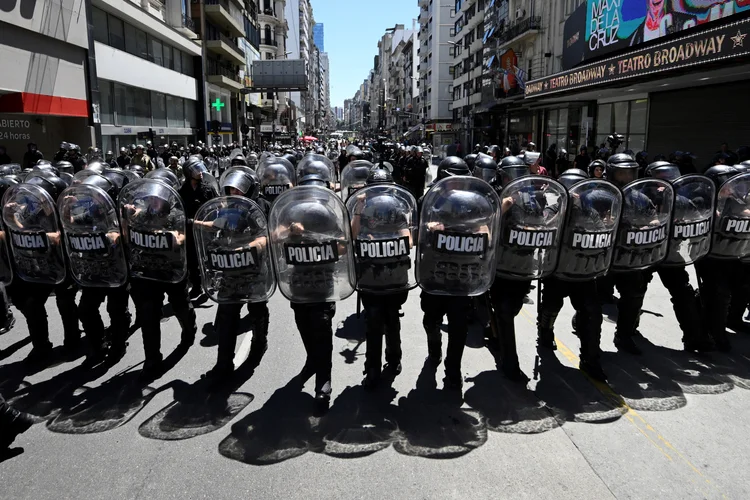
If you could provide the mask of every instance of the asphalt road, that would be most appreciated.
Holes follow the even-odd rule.
[[[558,351],[539,360],[535,347],[535,304],[527,304],[516,322],[522,368],[532,379],[526,387],[510,383],[497,373],[492,353],[482,345],[480,330],[472,329],[463,361],[463,400],[442,390],[442,365],[436,372],[424,361],[427,352],[417,291],[411,292],[402,323],[403,373],[371,395],[360,388],[365,348],[362,320],[357,319],[355,299],[339,303],[335,319],[333,401],[327,417],[313,418],[312,380],[301,390],[290,382],[304,364],[304,352],[289,305],[278,293],[272,300],[269,349],[260,364],[230,396],[208,397],[197,381],[215,360],[216,349],[211,327],[216,308],[207,303],[198,310],[199,339],[163,378],[144,388],[135,383],[143,357],[140,331],[132,335],[126,358],[105,373],[79,369],[81,357],[35,373],[28,373],[20,362],[29,351],[25,321],[18,312],[16,329],[0,338],[0,390],[41,421],[16,440],[15,456],[0,463],[2,498],[54,499],[65,498],[514,498],[748,498],[750,494],[750,443],[746,437],[750,396],[750,338],[734,337],[735,353],[700,357],[680,353],[680,336],[669,301],[657,278],[650,288],[642,324],[644,357],[614,354],[612,323],[605,320],[602,345],[609,386],[592,384],[577,368],[578,341],[570,332],[571,309],[568,303],[557,321]],[[164,323],[163,353],[171,353],[179,341],[179,325],[174,317]],[[49,300],[52,340],[58,346],[63,338],[54,300]],[[248,352],[247,333],[238,341],[238,359]]]

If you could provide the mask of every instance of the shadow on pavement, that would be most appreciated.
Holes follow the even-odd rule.
[[[327,415],[321,421],[319,431],[322,438],[322,447],[321,452],[327,455],[340,458],[355,458],[370,455],[386,448],[391,445],[398,430],[398,409],[392,403],[397,393],[384,379],[375,391],[369,392],[359,385],[347,387],[335,400]]]
[[[300,379],[294,378],[288,384],[274,392],[263,407],[234,424],[230,435],[219,444],[219,453],[227,458],[252,465],[268,465],[282,462],[303,455],[309,451],[320,450],[322,446],[313,427],[316,420],[311,416],[314,400],[312,396],[301,391]]]
[[[680,386],[672,380],[658,375],[639,362],[637,358],[628,354],[607,352],[602,354],[602,365],[608,377],[608,383],[612,390],[621,396],[628,405],[635,410],[648,411],[666,411],[675,410],[686,406],[687,400]]]
[[[704,362],[711,367],[711,371],[724,380],[730,382],[735,386],[742,389],[750,390],[750,352],[750,335],[744,334],[729,335],[733,346],[731,353],[712,353],[710,358]]]
[[[27,336],[21,340],[20,340],[9,346],[5,349],[0,352],[0,361],[6,359],[24,347],[31,343],[31,338]]]
[[[540,349],[535,377],[539,379],[535,391],[536,396],[548,406],[561,423],[565,421],[591,423],[609,423],[617,420],[627,412],[627,407],[618,402],[612,397],[605,395],[592,384],[580,370],[563,365],[554,352]]]
[[[485,417],[488,429],[495,432],[528,434],[542,433],[556,428],[560,425],[550,409],[541,401],[527,387],[511,382],[497,370],[481,372],[476,377],[466,380],[474,384],[466,392],[464,398],[467,404]]]
[[[364,310],[359,319],[355,313],[349,316],[342,322],[340,322],[334,336],[349,341],[349,346],[338,353],[343,357],[346,364],[354,364],[358,357],[364,356],[364,350],[363,345],[365,341],[366,329]]]
[[[47,428],[54,432],[70,434],[86,434],[106,432],[126,424],[134,418],[162,388],[157,390],[140,382],[138,376],[138,372],[126,372],[113,377],[96,388],[86,390],[76,397],[76,401],[68,407],[64,409],[52,420],[48,422]]]
[[[401,454],[426,458],[453,458],[465,455],[484,444],[487,439],[487,429],[485,419],[478,411],[461,409],[462,401],[459,391],[438,391],[436,381],[437,365],[427,358],[417,381],[416,387],[405,397],[400,399],[398,405],[398,422],[400,431],[394,443],[394,449]]]

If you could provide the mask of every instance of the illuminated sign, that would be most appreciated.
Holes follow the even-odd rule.
[[[631,51],[626,54],[566,71],[527,83],[525,96],[528,98],[618,81],[650,74],[703,64],[750,54],[750,39],[745,39],[750,32],[750,18],[740,21],[704,31],[638,50]]]

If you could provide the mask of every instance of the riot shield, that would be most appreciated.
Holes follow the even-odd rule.
[[[121,190],[118,201],[122,226],[122,233],[125,238],[125,255],[130,268],[130,277],[172,283],[176,283],[185,278],[187,272],[185,239],[186,225],[184,207],[181,198],[175,190],[159,180],[149,179],[143,179],[130,183]]]
[[[750,201],[747,196],[750,191],[750,173],[735,176],[724,182],[718,190],[715,216],[710,257],[729,260],[747,258],[750,254]]]
[[[70,268],[71,275],[76,282],[85,287],[118,287],[127,283],[128,271],[116,208],[114,203],[108,194],[99,187],[82,184],[68,188],[59,196],[58,203],[61,223],[65,236],[65,248]]]
[[[453,296],[475,296],[483,294],[490,288],[495,278],[500,202],[494,190],[484,181],[468,176],[454,176],[438,181],[428,192],[422,201],[416,262],[416,280],[422,289],[431,294]]]
[[[244,156],[241,148],[235,148],[230,152],[228,158],[231,166],[231,161],[233,161],[236,157],[241,155]]]
[[[258,169],[258,175],[260,179],[260,194],[269,202],[273,203],[279,195],[296,185],[296,177],[294,169],[289,167],[288,162],[264,162]]]
[[[215,177],[210,173],[203,173],[203,178],[202,183],[210,188],[214,192],[218,195],[221,193],[219,183]]]
[[[87,178],[91,176],[100,175],[99,173],[94,170],[90,170],[84,169],[74,174],[71,186],[72,185],[78,185],[84,181]]]
[[[341,196],[342,200],[347,201],[352,194],[365,186],[369,173],[373,166],[371,162],[364,160],[355,160],[347,165],[343,170],[341,176]]]
[[[547,177],[537,176],[525,176],[511,181],[501,192],[501,231],[498,255],[497,274],[507,279],[528,280],[541,279],[553,273],[557,264],[563,225],[565,219],[568,197],[564,186]]]
[[[3,199],[3,218],[15,268],[14,273],[25,281],[41,284],[58,284],[64,281],[66,274],[66,267],[61,232],[58,222],[55,204],[51,196],[43,189],[37,185],[19,184],[7,190]]]
[[[259,206],[247,198],[236,196],[228,196],[213,199],[203,205],[194,218],[193,230],[201,268],[203,289],[210,299],[218,303],[241,303],[266,301],[272,296],[276,288],[276,283],[268,240],[268,229],[265,215]]]
[[[482,166],[475,166],[473,170],[473,176],[483,180],[488,183],[492,183],[495,179],[496,175],[496,170],[485,168],[480,167]]]
[[[5,230],[5,226],[0,223],[0,283],[1,283],[7,286],[12,282],[13,274],[11,262],[10,252],[8,248],[8,241],[7,243],[8,234]]]
[[[334,172],[335,168],[333,162],[324,155],[314,154],[306,154],[299,162],[296,167],[297,178],[299,179],[301,177],[300,173],[313,161],[319,161],[324,163],[328,167],[329,171],[329,176],[328,176],[330,180],[334,179]]]
[[[346,203],[350,215],[355,257],[358,290],[370,293],[385,294],[409,290],[416,286],[413,264],[416,254],[416,242],[418,217],[416,200],[407,190],[394,184],[380,184],[366,187],[353,194]]]
[[[164,183],[173,189],[178,190],[182,184],[175,173],[171,170],[166,168],[159,168],[147,173],[144,178],[156,180]]]
[[[672,184],[674,195],[674,206],[668,251],[667,256],[661,264],[665,266],[685,266],[693,263],[708,254],[711,244],[711,229],[715,203],[715,187],[712,181],[703,175],[687,175],[677,178]]]
[[[594,279],[607,273],[613,256],[614,243],[621,214],[622,196],[619,189],[609,182],[598,179],[591,179],[574,184],[569,191],[567,222],[564,229],[555,277],[567,281],[582,281]]]
[[[219,170],[218,163],[215,157],[211,156],[208,157],[204,159],[204,163],[206,166],[207,170],[213,174],[215,176],[220,175]]]
[[[669,227],[671,222],[674,196],[673,188],[667,181],[656,179],[642,179],[630,183],[623,188],[623,208],[611,266],[612,271],[644,270],[662,262],[666,256],[669,244]]]
[[[330,190],[314,186],[298,186],[280,195],[270,211],[269,228],[279,289],[286,298],[295,303],[309,303],[342,300],[348,297],[354,292],[356,281],[348,215],[343,202]]]

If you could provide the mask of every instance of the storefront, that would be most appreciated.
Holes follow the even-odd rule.
[[[592,0],[588,0],[566,23],[565,62],[585,62],[574,68],[527,83],[524,107],[544,111],[541,146],[546,150],[553,143],[565,148],[572,157],[583,143],[592,148],[606,146],[606,138],[615,131],[626,138],[619,150],[648,151],[650,159],[657,154],[667,155],[674,150],[689,151],[700,158],[695,164],[707,166],[722,143],[727,141],[732,150],[749,141],[750,125],[741,110],[750,109],[750,102],[744,81],[750,67],[750,7],[745,8],[736,2],[726,2],[737,8],[718,11],[708,9],[700,22],[691,22],[689,18],[672,12],[670,19],[674,22],[679,19],[681,29],[667,30],[656,40],[643,41],[638,36],[639,24],[618,25],[624,9],[644,0],[609,2],[603,12],[591,8]],[[601,34],[589,32],[594,11],[602,16],[597,22],[624,39],[598,45],[591,41]],[[528,125],[529,118],[520,113],[518,123],[510,123],[511,136],[535,133],[534,124]],[[611,52],[617,55],[606,58],[600,57]]]

